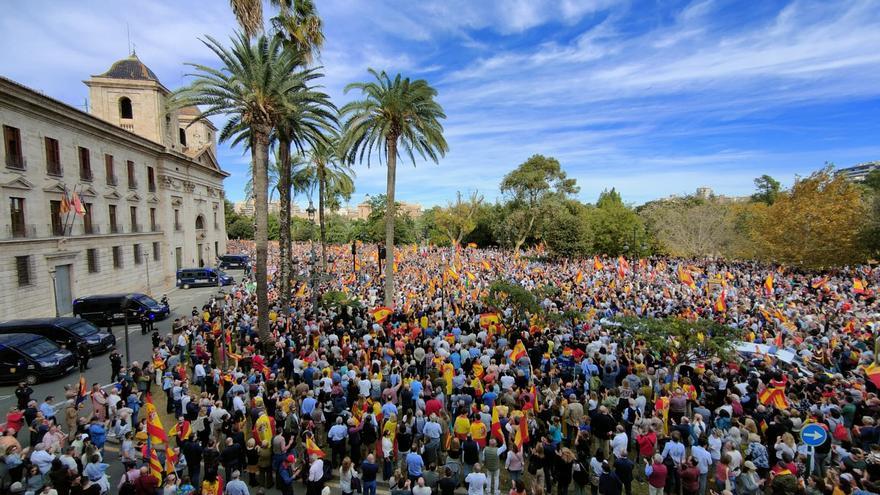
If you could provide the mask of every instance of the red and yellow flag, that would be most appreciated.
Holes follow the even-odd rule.
[[[511,360],[515,363],[520,359],[528,354],[521,339],[514,347],[510,355],[509,356]]]
[[[603,263],[599,260],[598,256],[594,256],[593,265],[594,270],[600,270],[604,269],[604,267]]]
[[[682,268],[678,268],[678,276],[681,283],[687,286],[692,289],[696,288],[695,282],[691,274],[686,270]]]
[[[389,318],[394,311],[390,308],[385,306],[379,306],[371,311],[371,314],[376,322],[381,324]]]
[[[504,443],[504,436],[502,430],[498,410],[496,405],[492,408],[491,431],[491,436],[497,439],[500,445]]]
[[[872,363],[862,368],[866,376],[876,387],[880,387],[880,366],[876,362],[872,362]]]
[[[147,393],[145,402],[147,430],[151,444],[168,444],[168,438],[152,399],[151,395]]]
[[[575,280],[575,284],[580,284],[583,280],[583,271],[581,270],[579,270],[576,275]]]
[[[149,451],[149,465],[150,475],[157,479],[161,484],[162,478],[163,468],[160,462],[157,454],[155,449],[153,447]]]
[[[179,455],[175,453],[174,449],[169,446],[166,449],[166,462],[165,460],[166,473],[173,473],[176,471],[175,467],[179,459]]]
[[[720,294],[716,300],[714,304],[714,308],[716,312],[726,312],[727,310],[726,295],[726,291],[722,290]]]
[[[300,298],[305,296],[305,292],[307,287],[307,284],[303,283],[299,288],[295,295],[296,297]]]
[[[514,439],[514,443],[518,450],[522,450],[523,446],[529,441],[528,424],[527,418],[524,414],[519,418],[519,423],[515,433]]]
[[[772,295],[773,291],[774,275],[771,273],[766,276],[763,286],[764,288],[765,295],[768,296]]]
[[[857,294],[864,294],[866,291],[866,283],[864,279],[858,278],[853,278],[852,284],[853,292]]]
[[[480,315],[480,326],[486,328],[493,324],[497,325],[500,321],[500,317],[499,317],[498,313],[492,312],[494,313],[484,313]]]
[[[311,437],[307,437],[305,442],[306,450],[307,455],[312,456],[310,455],[315,455],[320,458],[323,458],[325,455],[323,451],[317,446]]]
[[[484,259],[481,263],[483,268],[484,269],[488,271],[489,270],[491,270],[491,266],[489,262],[485,260]]]
[[[826,285],[829,280],[829,277],[826,276],[812,280],[811,287],[814,289],[819,289]]]

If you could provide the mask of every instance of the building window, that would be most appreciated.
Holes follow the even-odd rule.
[[[215,230],[219,228],[218,218],[218,214],[216,210],[214,211],[213,212],[213,220],[214,228]]]
[[[114,160],[113,156],[109,154],[105,154],[105,170],[107,185],[113,186],[117,186],[117,180],[115,174]]]
[[[153,260],[155,261],[159,261],[160,259],[160,243],[158,242],[153,242],[152,244],[153,256]]]
[[[10,200],[10,223],[11,233],[13,237],[26,237],[27,235],[25,221],[25,212],[24,208],[25,202],[25,198],[11,197]]]
[[[64,236],[64,226],[62,222],[61,205],[61,201],[54,201],[50,201],[50,209],[51,231],[53,236]]]
[[[120,118],[125,119],[133,119],[133,113],[132,104],[130,99],[126,97],[122,97],[119,101],[119,108]]]
[[[155,172],[153,167],[147,167],[148,177],[148,188],[149,192],[156,192]]]
[[[109,205],[108,209],[109,213],[109,217],[110,229],[111,233],[118,233],[119,231],[117,221],[117,205]]]
[[[80,172],[80,179],[84,181],[91,181],[93,177],[90,164],[90,153],[88,149],[83,147],[78,147],[79,162]]]
[[[136,189],[137,187],[136,175],[134,162],[130,160],[126,162],[127,172],[128,185],[129,189]]]
[[[113,246],[112,249],[113,266],[117,269],[122,268],[123,265],[122,258],[121,246]]]
[[[187,145],[186,134],[185,129],[181,128],[179,130],[179,141],[181,145],[185,146]]]
[[[140,227],[137,221],[137,207],[133,206],[130,206],[130,214],[131,232],[140,232]]]
[[[96,233],[94,227],[92,214],[93,204],[91,203],[84,203],[84,213],[83,218],[84,234],[91,234]]]
[[[158,231],[158,226],[156,220],[156,208],[150,208],[150,232],[154,232]]]
[[[11,169],[24,170],[25,168],[25,161],[23,157],[22,152],[20,133],[19,129],[11,126],[3,126],[3,130],[6,156],[6,166]]]
[[[32,283],[31,263],[30,256],[15,256],[18,285],[20,287],[27,286]]]
[[[99,273],[98,254],[98,250],[95,248],[88,248],[87,251],[87,257],[88,273]]]
[[[219,243],[220,242],[216,241],[214,243],[214,251],[216,256],[220,256],[219,249]]]
[[[44,139],[45,143],[47,174],[58,176],[62,175],[62,170],[60,160],[60,148],[59,143],[56,139],[45,137]]]
[[[198,215],[196,218],[195,223],[195,228],[198,230],[203,230],[204,228],[204,219],[202,215]]]
[[[174,212],[174,220],[175,226],[174,224],[175,231],[180,231],[182,230],[182,226],[180,222],[180,213],[179,209],[175,209]]]
[[[141,246],[140,244],[137,244],[133,245],[133,254],[134,262],[137,266],[143,263],[142,256]]]

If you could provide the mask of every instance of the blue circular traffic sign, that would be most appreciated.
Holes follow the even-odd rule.
[[[801,440],[806,445],[810,447],[816,447],[820,446],[826,442],[828,438],[828,431],[820,425],[815,423],[811,423],[802,427],[800,434]]]

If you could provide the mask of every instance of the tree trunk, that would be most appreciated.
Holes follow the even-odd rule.
[[[258,334],[262,344],[265,345],[269,340],[267,263],[268,245],[268,143],[268,129],[261,131],[251,129],[254,134],[252,151],[254,164],[254,175],[253,179],[255,204],[255,235],[256,263],[255,270],[257,297],[257,324]]]
[[[385,305],[389,307],[393,307],[395,286],[394,281],[393,262],[394,264],[394,240],[396,211],[395,196],[396,174],[396,157],[397,137],[387,139],[386,143],[387,149],[387,174],[386,195],[385,242],[386,251],[385,270],[384,297]]]
[[[327,272],[326,234],[325,215],[325,200],[324,202],[326,187],[326,171],[324,163],[318,165],[319,195],[319,206],[318,210],[320,231],[321,255],[321,263],[322,273],[326,274]]]
[[[278,184],[280,205],[279,232],[280,255],[279,292],[279,297],[282,313],[287,314],[290,306],[291,266],[291,217],[290,213],[291,205],[291,197],[290,140],[283,136],[278,142],[281,165],[279,173]]]

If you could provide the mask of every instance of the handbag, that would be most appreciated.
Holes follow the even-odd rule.
[[[360,479],[361,478],[357,477],[353,472],[350,484],[352,490],[356,492],[360,493],[362,489],[362,484]]]

